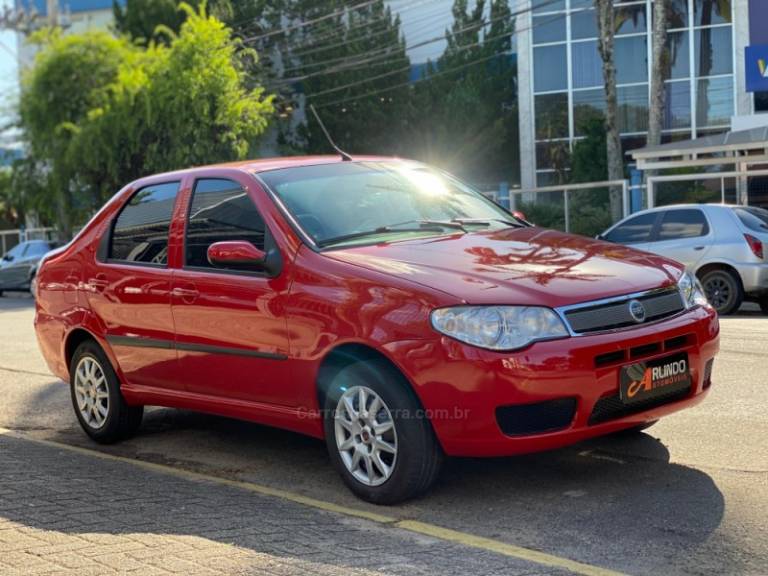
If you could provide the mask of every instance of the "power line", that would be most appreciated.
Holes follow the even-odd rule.
[[[243,39],[243,43],[249,43],[278,35],[287,32],[304,28],[326,20],[338,17],[343,15],[350,11],[354,11],[362,9],[375,3],[381,0],[368,0],[359,4],[350,7],[346,7],[313,19],[307,20],[278,29],[248,38]]]
[[[418,79],[375,90],[362,94],[340,99],[330,102],[318,104],[317,108],[323,108],[362,99],[401,88],[410,86],[455,72],[463,70],[467,68],[490,60],[498,57],[510,54],[510,51],[494,53],[482,58],[476,59],[458,66],[453,67],[438,71]],[[380,77],[374,77],[369,79],[350,83],[346,85],[315,93],[304,95],[308,100],[320,96],[325,95],[343,90],[378,79]],[[522,32],[531,30],[549,22],[540,22],[527,27],[515,30],[514,33]],[[393,71],[387,75],[400,73],[405,70]],[[558,18],[562,15],[556,15],[551,18]]]
[[[341,65],[333,67],[329,70],[323,70],[292,78],[282,79],[269,87],[276,88],[315,77],[350,71],[365,67],[378,60],[394,55],[388,48],[386,53],[361,59],[356,56],[352,57],[348,66]],[[458,52],[481,46],[484,43],[512,36],[519,32],[549,23],[553,20],[563,16],[556,15],[537,23],[525,29],[516,29],[491,37],[486,37],[474,43],[458,47],[454,50]],[[396,75],[412,68],[408,66],[369,78],[360,80],[338,87],[312,94],[311,96],[317,96],[335,92],[383,78],[389,76]],[[529,9],[526,9],[487,21],[483,23],[465,27],[451,32],[457,34],[472,30],[479,30],[498,21],[506,19],[513,19]],[[445,34],[406,47],[405,52],[446,39]]]

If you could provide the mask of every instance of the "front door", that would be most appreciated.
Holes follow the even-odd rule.
[[[106,258],[86,273],[86,281],[91,309],[105,323],[105,336],[129,385],[171,389],[183,389],[183,385],[176,377],[176,356],[170,298],[172,272],[168,267],[168,249],[170,222],[180,182],[171,182],[146,187],[137,191],[120,212],[113,224]]]
[[[255,190],[248,190],[250,183],[225,179],[207,178],[197,180],[194,185],[185,228],[183,267],[174,272],[172,295],[172,308],[176,331],[176,344],[181,377],[189,392],[206,396],[286,406],[298,404],[287,392],[288,371],[287,367],[288,337],[284,309],[284,302],[289,284],[285,273],[271,274],[258,270],[250,271],[216,268],[207,259],[207,248],[215,242],[236,240],[247,241],[262,250],[277,249],[254,201]]]

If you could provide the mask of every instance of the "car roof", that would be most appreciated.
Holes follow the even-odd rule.
[[[214,169],[232,169],[252,174],[280,169],[340,163],[344,162],[340,155],[313,155],[311,156],[292,156],[255,159],[215,164],[192,167],[174,171],[145,176],[135,181],[137,183],[147,180],[155,180],[167,178],[179,178],[187,174]],[[395,157],[377,156],[354,156],[351,161],[356,162],[371,161],[404,162],[413,162],[413,161]]]

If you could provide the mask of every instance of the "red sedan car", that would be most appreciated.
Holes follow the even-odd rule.
[[[145,404],[192,409],[263,423],[325,439],[331,459],[349,487],[363,499],[390,504],[424,492],[436,478],[443,456],[499,456],[551,449],[596,436],[645,427],[661,417],[700,402],[710,386],[713,359],[718,350],[719,322],[695,278],[673,261],[620,246],[530,226],[450,176],[415,162],[380,158],[311,157],[268,160],[198,168],[144,178],[122,189],[69,244],[46,257],[38,273],[36,326],[40,347],[52,371],[70,383],[75,414],[87,434],[100,443],[125,438],[138,429]]]

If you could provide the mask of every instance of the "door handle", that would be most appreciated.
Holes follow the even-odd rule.
[[[88,284],[93,291],[99,292],[103,292],[108,286],[109,282],[105,274],[99,274],[94,278],[89,279]]]
[[[181,299],[183,303],[189,304],[193,303],[199,295],[199,293],[197,289],[193,287],[174,287],[171,292],[172,296],[176,297]]]
[[[693,250],[700,251],[705,249],[705,246],[697,246],[693,248],[695,249]]]

